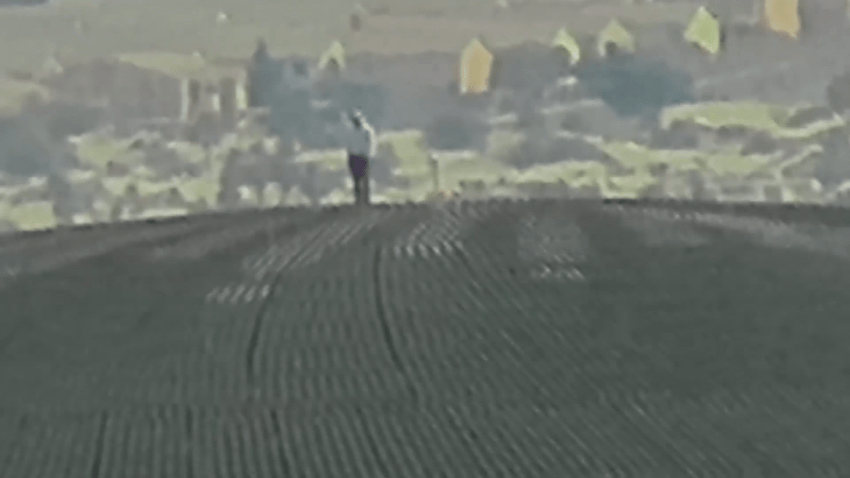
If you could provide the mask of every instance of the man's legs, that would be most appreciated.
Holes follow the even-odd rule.
[[[362,196],[361,200],[361,204],[370,204],[370,184],[369,169],[368,158],[366,164],[363,176],[360,179],[361,183],[360,191]]]
[[[356,155],[349,155],[349,167],[353,183],[354,200],[355,204],[362,204],[364,197],[363,185],[366,174],[366,159]]]
[[[354,203],[359,204],[361,200],[361,188],[362,184],[361,179],[356,176],[357,175],[352,174],[353,188]]]
[[[361,177],[354,180],[354,189],[355,203],[361,205],[369,204],[369,184],[368,177]]]

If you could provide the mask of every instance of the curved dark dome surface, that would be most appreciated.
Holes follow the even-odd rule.
[[[0,237],[0,476],[20,478],[461,477],[829,477],[850,476],[850,299],[850,213],[837,208],[560,201],[494,201],[392,207],[276,210]]]

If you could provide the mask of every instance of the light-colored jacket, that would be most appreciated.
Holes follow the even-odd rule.
[[[377,144],[375,131],[372,126],[368,124],[365,120],[361,120],[361,127],[357,128],[352,123],[348,122],[345,131],[345,140],[344,145],[349,154],[364,156],[368,158],[374,158],[377,151]]]

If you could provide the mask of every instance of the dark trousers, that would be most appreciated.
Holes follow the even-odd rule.
[[[349,168],[352,178],[354,186],[354,196],[355,204],[369,204],[370,200],[369,183],[368,158],[359,155],[349,154],[348,160],[349,164]]]

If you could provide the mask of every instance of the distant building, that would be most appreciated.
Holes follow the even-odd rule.
[[[560,83],[570,76],[573,66],[581,56],[579,45],[562,29],[552,44],[528,42],[492,51],[478,40],[473,40],[461,56],[460,69],[461,79],[459,91],[466,99],[464,103],[466,109],[488,109],[488,114],[494,118],[512,114],[519,114],[519,120],[528,119],[535,115],[534,111],[545,103],[550,106],[557,90],[564,87]],[[472,101],[472,96],[482,101]]]
[[[62,71],[42,78],[42,83],[54,90],[59,98],[101,108],[107,112],[107,117],[119,123],[123,120],[131,121],[134,126],[138,120],[168,120],[175,124],[190,123],[200,115],[208,113],[220,116],[228,125],[235,125],[236,120],[247,107],[247,75],[244,62],[213,59],[167,52],[140,52],[66,65]]]
[[[763,20],[767,28],[775,32],[786,35],[791,38],[796,39],[799,37],[801,30],[800,9],[799,0],[764,0],[764,16]]]
[[[613,19],[598,33],[596,43],[597,55],[602,58],[606,58],[623,53],[630,54],[635,52],[636,48],[636,40],[632,33],[628,31],[624,25],[618,19]]]
[[[462,50],[459,61],[459,80],[458,89],[461,95],[470,94],[478,94],[487,92],[490,88],[491,76],[495,57],[493,53],[485,44],[481,38],[475,38]]]
[[[134,65],[146,71],[158,72],[172,81],[179,82],[180,94],[179,121],[185,124],[192,124],[204,115],[211,115],[219,119],[229,128],[235,126],[237,119],[247,108],[247,76],[246,65],[242,61],[208,58],[198,55],[184,55],[162,52],[127,53],[118,57],[120,61]]]
[[[576,38],[565,28],[561,28],[556,33],[551,43],[551,47],[556,50],[556,52],[562,55],[567,60],[567,64],[571,66],[574,65],[580,61],[582,57],[582,53],[580,45]]]
[[[329,46],[321,55],[318,62],[318,70],[324,75],[328,75],[332,77],[338,77],[346,67],[346,51],[340,41],[334,40]]]
[[[701,6],[693,16],[683,35],[685,41],[712,55],[718,55],[723,47],[725,41],[723,28],[718,17],[714,14],[708,11],[705,7]]]

